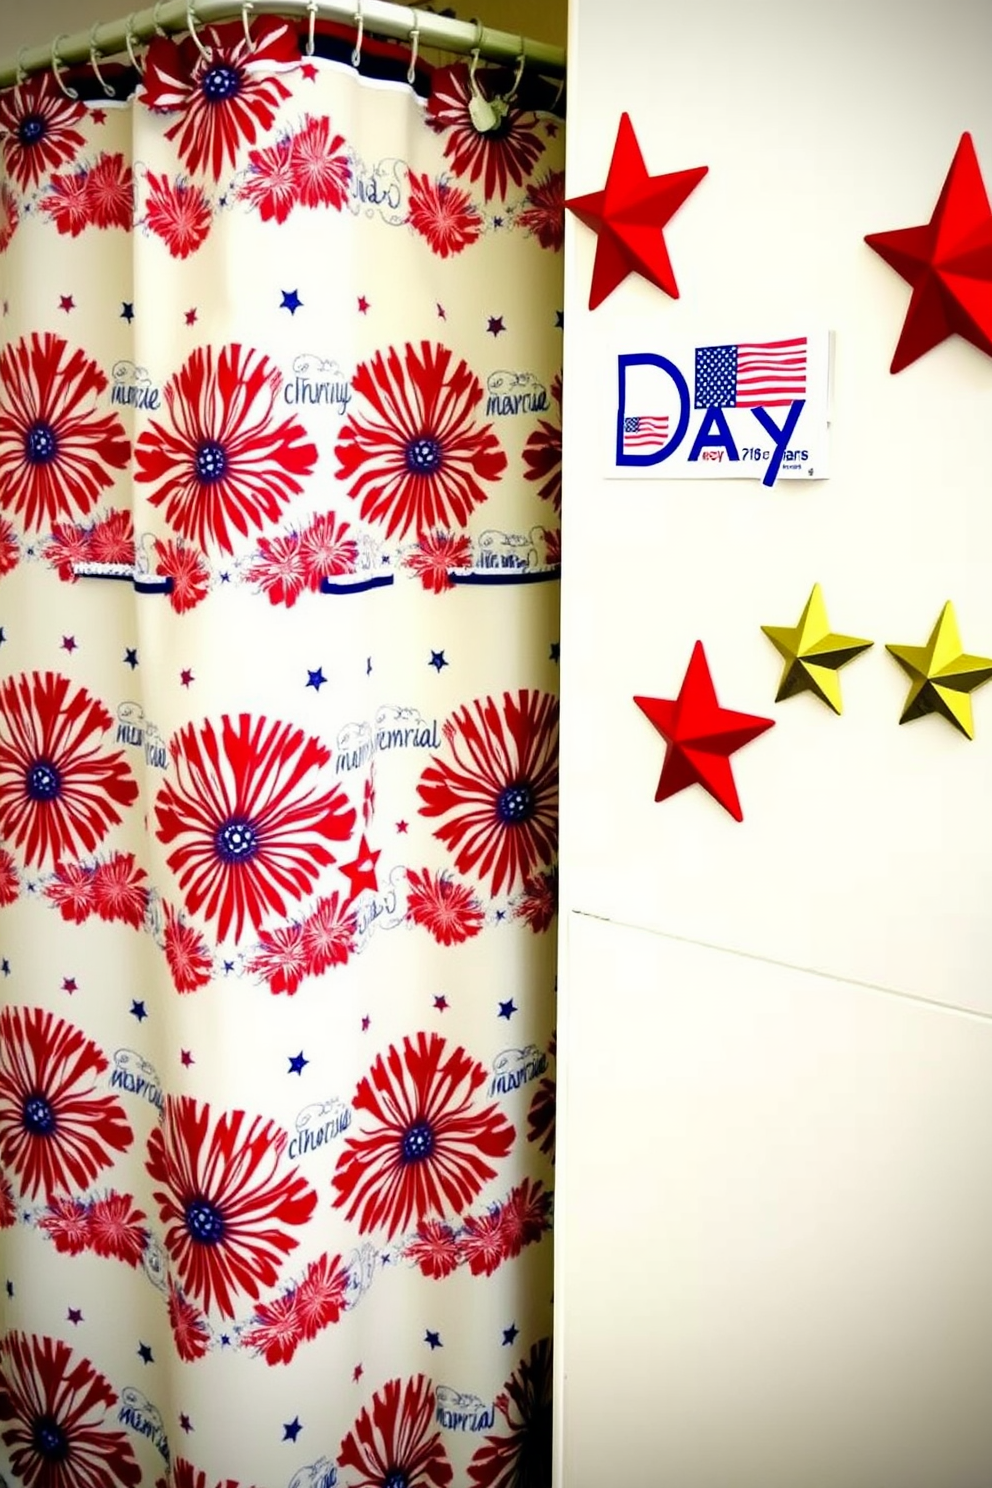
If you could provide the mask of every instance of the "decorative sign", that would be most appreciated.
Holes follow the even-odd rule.
[[[607,475],[622,478],[751,478],[771,487],[777,479],[822,479],[827,476],[828,410],[831,337],[820,332],[750,341],[719,342],[714,338],[685,347],[642,336],[640,347],[616,355],[616,382],[610,398],[616,413]]]

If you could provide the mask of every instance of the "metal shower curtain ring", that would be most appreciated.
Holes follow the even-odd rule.
[[[250,54],[253,49],[253,42],[250,29],[250,14],[254,9],[254,5],[253,0],[242,0],[241,12],[241,16],[245,39],[246,46]]]
[[[191,38],[205,61],[210,62],[212,54],[201,40],[196,29],[196,23],[195,6],[192,0],[188,0],[186,15],[187,27]]]
[[[59,54],[59,44],[68,37],[68,33],[62,33],[54,39],[51,45],[51,69],[57,85],[62,93],[74,102],[79,100],[78,92],[64,83],[61,76],[60,68],[61,60]]]
[[[136,39],[136,34],[134,28],[135,13],[133,12],[128,15],[126,22],[125,46],[131,65],[137,73],[141,71],[140,65],[134,51],[134,43]]]
[[[315,48],[315,25],[318,6],[318,0],[308,0],[307,8],[308,14],[308,37],[306,47],[306,52],[308,56],[313,56]]]
[[[115,89],[107,83],[102,74],[97,59],[100,54],[96,44],[96,33],[101,23],[97,22],[92,27],[89,34],[90,48],[89,58],[91,67],[106,97],[114,97]]]
[[[358,68],[360,67],[364,34],[364,19],[362,5],[362,0],[358,0],[358,7],[354,17],[357,30],[357,36],[351,59],[353,67]]]
[[[516,70],[511,88],[504,101],[508,103],[515,98],[521,81],[526,63],[526,37],[521,35],[521,50],[517,60]]]
[[[415,8],[412,12],[414,18],[409,37],[411,45],[411,54],[406,76],[408,84],[412,86],[415,82],[420,33],[418,12]]]

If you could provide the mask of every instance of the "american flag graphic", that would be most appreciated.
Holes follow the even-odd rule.
[[[627,416],[623,418],[622,446],[624,453],[649,453],[662,449],[668,437],[668,416],[646,415],[639,416]]]
[[[800,337],[775,342],[701,347],[695,351],[695,393],[694,404],[695,408],[722,407],[754,408],[790,404],[806,395],[807,337]]]

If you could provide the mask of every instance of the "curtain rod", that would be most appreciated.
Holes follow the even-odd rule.
[[[357,24],[359,13],[367,30],[392,38],[409,41],[416,29],[420,46],[448,52],[467,54],[477,48],[486,61],[516,62],[523,52],[526,64],[548,76],[563,77],[565,72],[565,50],[473,22],[464,22],[383,0],[319,0],[315,12],[320,19]],[[58,38],[59,66],[88,62],[95,53],[98,60],[125,53],[128,34],[133,44],[149,38],[159,30],[175,32],[187,30],[188,0],[161,0],[157,6],[133,14],[129,18],[96,25],[92,30]],[[52,63],[52,45],[22,49],[19,58],[0,61],[0,87],[11,86],[21,77],[48,69]],[[197,26],[240,17],[244,8],[233,0],[196,0],[192,10]],[[254,0],[247,14],[269,13],[309,20],[309,6],[302,0]]]

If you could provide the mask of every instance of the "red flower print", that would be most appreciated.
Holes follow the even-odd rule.
[[[181,118],[166,131],[166,139],[175,139],[179,155],[189,171],[208,170],[217,181],[227,165],[234,167],[240,146],[251,143],[274,124],[279,104],[289,96],[289,90],[275,74],[300,61],[294,27],[288,22],[261,16],[252,26],[250,42],[239,23],[204,28],[198,37],[207,54],[189,37],[179,43],[159,37],[153,38],[144,57],[143,86],[138,96],[147,107],[157,113],[180,112]]]
[[[113,471],[126,468],[131,449],[117,415],[99,413],[99,401],[109,382],[94,360],[53,333],[32,333],[0,351],[0,488],[4,505],[19,516],[27,529],[35,530],[73,514],[73,507],[85,516],[95,504],[101,491],[113,483]]]
[[[91,1247],[90,1206],[80,1200],[65,1196],[55,1196],[50,1199],[48,1211],[38,1219],[38,1227],[52,1239],[58,1252],[71,1255],[79,1255]]]
[[[0,838],[24,850],[27,864],[58,862],[64,855],[93,850],[113,825],[122,821],[119,809],[133,805],[139,790],[121,751],[103,755],[93,740],[111,726],[112,719],[104,705],[57,673],[34,673],[8,677],[0,686]]]
[[[464,705],[444,724],[444,735],[452,757],[451,765],[435,756],[418,783],[422,816],[447,818],[433,833],[454,853],[457,870],[490,876],[493,895],[526,879],[556,852],[558,787],[557,782],[558,701],[551,695],[522,689],[517,694],[503,693],[502,703],[491,697]]]
[[[168,1293],[168,1314],[178,1355],[184,1362],[194,1362],[206,1355],[210,1343],[210,1331],[203,1314],[188,1301],[170,1279]]]
[[[0,578],[15,569],[19,559],[19,548],[15,532],[11,524],[4,519],[0,517]]]
[[[59,232],[76,237],[90,224],[104,229],[116,226],[131,229],[134,205],[134,192],[132,171],[120,153],[110,154],[102,153],[92,167],[52,177],[48,194],[42,197],[40,209],[50,215]]]
[[[12,239],[18,223],[19,215],[16,197],[5,182],[0,182],[0,253],[4,252]]]
[[[506,1434],[487,1436],[485,1444],[476,1451],[469,1466],[469,1477],[474,1488],[513,1488],[550,1483],[552,1475],[552,1365],[550,1339],[540,1339],[508,1381],[495,1404],[509,1427]]]
[[[526,206],[515,217],[516,225],[534,234],[543,248],[560,252],[564,235],[564,171],[549,171],[546,175],[531,184],[528,190]]]
[[[374,816],[376,794],[375,789],[374,762],[370,767],[370,772],[364,783],[362,812],[363,824],[367,827],[371,823]]]
[[[75,1026],[39,1008],[8,1007],[0,1010],[0,1157],[5,1170],[17,1176],[23,1192],[31,1196],[41,1193],[47,1198],[62,1187],[85,1188],[131,1144],[134,1136],[116,1097],[98,1092],[98,1081],[109,1065],[102,1051]]]
[[[22,190],[26,191],[40,184],[43,175],[55,167],[69,163],[84,144],[84,137],[74,126],[84,119],[86,112],[81,103],[68,99],[47,71],[36,74],[16,88],[0,93],[0,144],[7,176]]]
[[[472,553],[470,541],[465,535],[455,536],[449,532],[435,531],[421,536],[415,547],[403,557],[404,566],[419,577],[424,589],[438,594],[455,586],[448,572],[453,568],[463,568],[471,565]]]
[[[244,1345],[263,1357],[270,1366],[291,1361],[299,1344],[304,1340],[295,1305],[295,1293],[289,1292],[272,1302],[257,1306],[251,1325],[240,1337]]]
[[[349,535],[350,529],[347,523],[338,520],[333,512],[316,515],[300,535],[299,549],[307,586],[314,591],[319,591],[322,579],[354,572],[357,564],[358,552],[357,544]]]
[[[340,134],[332,134],[330,119],[325,116],[316,118],[306,115],[302,126],[291,138],[291,166],[297,199],[306,209],[327,206],[339,210],[346,204],[351,178],[351,169],[347,155],[343,149],[345,142]]]
[[[15,861],[9,852],[4,849],[0,848],[0,907],[8,905],[16,901],[20,885]]]
[[[42,547],[42,556],[49,565],[55,569],[63,582],[76,582],[75,564],[90,562],[90,541],[92,529],[73,523],[54,523],[51,540]]]
[[[233,550],[231,527],[242,535],[265,522],[277,520],[289,498],[303,489],[299,478],[311,474],[318,454],[302,425],[289,418],[278,422],[273,418],[282,376],[268,358],[234,343],[220,349],[198,346],[165,387],[165,400],[172,428],[153,421],[135,445],[136,481],[160,484],[148,496],[153,505],[164,506],[166,518],[181,536],[195,540],[202,549],[211,541],[227,553]]]
[[[99,228],[121,227],[127,230],[131,229],[134,212],[134,189],[132,172],[121,153],[102,153],[88,173],[87,191],[89,195],[93,222]]]
[[[172,1488],[242,1488],[235,1479],[227,1478],[213,1483],[209,1481],[204,1471],[196,1468],[183,1458],[177,1458],[173,1465]]]
[[[553,1158],[555,1143],[555,1081],[545,1077],[541,1081],[532,1098],[528,1116],[528,1140],[539,1142],[540,1150]]]
[[[89,172],[85,169],[78,169],[71,172],[53,176],[48,191],[40,201],[40,210],[49,216],[60,234],[77,237],[91,224],[93,205],[89,189]]]
[[[525,479],[532,482],[542,482],[537,493],[540,498],[549,501],[557,513],[561,512],[562,498],[562,437],[561,428],[544,419],[539,419],[537,429],[530,434],[524,448]]]
[[[136,864],[134,854],[116,852],[105,862],[96,865],[92,880],[92,896],[97,913],[105,921],[121,920],[136,929],[142,927],[148,902],[148,888],[142,885],[147,876],[144,870]]]
[[[425,927],[440,945],[452,945],[461,943],[479,933],[484,923],[484,916],[475,894],[465,885],[444,874],[432,874],[425,868],[421,873],[408,868],[407,875],[410,888],[406,916],[414,923]]]
[[[357,1112],[366,1112],[372,1122],[357,1135],[348,1138],[334,1174],[335,1208],[347,1204],[347,1219],[357,1217],[361,1232],[384,1226],[390,1237],[413,1220],[417,1225],[450,1207],[457,1213],[474,1198],[496,1171],[487,1160],[505,1158],[512,1144],[515,1130],[493,1103],[480,1109],[472,1097],[486,1079],[486,1070],[460,1047],[450,1051],[441,1036],[422,1033],[404,1039],[402,1051],[394,1046],[376,1059],[369,1074],[360,1081],[352,1104]]]
[[[137,1488],[142,1475],[125,1432],[107,1427],[118,1398],[106,1377],[59,1339],[13,1331],[0,1345],[0,1422],[7,1423],[0,1436],[9,1449],[9,1469],[29,1488]]]
[[[88,558],[90,562],[120,566],[133,567],[135,560],[135,541],[132,514],[126,510],[112,510],[103,518],[95,523],[89,535]]]
[[[443,152],[456,173],[473,181],[482,180],[485,200],[506,197],[510,184],[521,187],[544,148],[544,142],[536,132],[536,119],[532,113],[525,114],[511,103],[496,129],[479,132],[472,121],[470,108],[473,92],[468,65],[459,63],[433,71],[431,97],[427,105],[426,120],[430,127],[446,135]],[[497,96],[507,76],[503,69],[476,73],[475,85],[485,96]]]
[[[548,566],[561,566],[561,533],[559,529],[544,532],[545,544],[545,561]]]
[[[420,1228],[412,1240],[408,1241],[404,1248],[405,1257],[416,1262],[423,1276],[435,1279],[442,1279],[456,1270],[462,1259],[459,1241],[451,1227],[440,1220],[427,1220]]]
[[[193,608],[203,600],[208,592],[209,572],[201,552],[193,545],[179,541],[162,541],[155,539],[153,543],[157,574],[172,580],[169,595],[170,603],[175,613],[184,613]]]
[[[112,1191],[104,1197],[94,1200],[90,1207],[89,1227],[90,1243],[97,1255],[118,1260],[135,1268],[139,1265],[147,1242],[146,1217],[135,1205],[131,1195]]]
[[[545,932],[551,925],[557,912],[558,890],[558,873],[556,867],[545,872],[534,874],[526,879],[521,897],[514,907],[514,917],[525,921],[535,933]]]
[[[258,584],[273,605],[282,604],[291,608],[308,583],[299,535],[292,533],[267,539],[260,537],[256,554],[246,574],[247,581]]]
[[[336,892],[319,900],[315,908],[303,923],[302,941],[309,975],[319,975],[334,966],[346,964],[354,951],[357,928],[356,915],[346,912]]]
[[[464,1223],[464,1229],[460,1239],[462,1255],[468,1262],[472,1275],[492,1275],[507,1257],[505,1238],[501,1223],[501,1214],[498,1208],[479,1216],[467,1216]]]
[[[210,982],[212,974],[212,961],[206,942],[196,929],[186,924],[169,903],[164,903],[164,946],[167,961],[175,989],[180,994],[190,993],[198,990]]]
[[[308,970],[308,963],[301,925],[291,923],[260,934],[258,951],[248,959],[247,968],[249,974],[258,975],[267,982],[271,993],[294,995]]]
[[[442,178],[432,181],[428,174],[420,175],[410,171],[410,195],[407,222],[424,239],[435,254],[442,258],[459,253],[478,239],[482,230],[482,219],[468,192],[450,185]]]
[[[340,1265],[341,1259],[339,1254],[332,1258],[325,1254],[309,1264],[303,1280],[295,1293],[295,1307],[304,1338],[309,1341],[325,1328],[337,1322],[346,1305],[348,1271]]]
[[[57,864],[54,877],[45,887],[44,892],[46,898],[58,908],[63,919],[71,923],[82,923],[97,911],[94,893],[94,870],[79,863]]]
[[[236,191],[239,198],[258,208],[262,221],[285,222],[297,200],[297,191],[290,138],[285,137],[266,149],[251,151],[249,157],[249,173]]]
[[[158,176],[149,170],[147,177],[148,193],[145,208],[144,225],[162,240],[173,258],[185,259],[198,250],[209,235],[211,220],[211,207],[204,190],[180,177],[173,182],[165,175]]]
[[[187,1097],[166,1096],[162,1124],[149,1135],[147,1169],[159,1187],[153,1193],[165,1228],[164,1242],[184,1291],[206,1309],[216,1306],[223,1315],[234,1316],[234,1298],[240,1293],[257,1300],[261,1288],[275,1284],[283,1258],[300,1243],[288,1230],[306,1224],[316,1208],[317,1194],[294,1169],[283,1172],[281,1161],[287,1134],[273,1123],[237,1110],[214,1115],[209,1105]]]
[[[342,427],[335,453],[340,463],[339,478],[353,481],[348,494],[361,501],[362,518],[386,522],[386,535],[404,534],[412,528],[418,536],[436,526],[464,525],[473,509],[489,495],[479,482],[499,480],[508,462],[489,424],[480,427],[472,423],[472,414],[483,396],[482,384],[463,360],[452,365],[453,353],[446,347],[422,340],[419,351],[408,342],[402,355],[394,348],[359,365],[351,385],[370,404],[371,416],[366,422],[356,415]]]
[[[550,1227],[551,1195],[544,1190],[540,1181],[525,1179],[514,1188],[500,1209],[499,1216],[507,1256],[514,1259],[523,1248],[538,1240]]]
[[[183,891],[187,909],[216,921],[221,941],[233,930],[235,940],[240,940],[246,921],[257,931],[266,913],[285,914],[287,899],[295,900],[311,892],[321,868],[335,861],[325,842],[348,840],[355,826],[355,812],[337,785],[318,793],[319,771],[331,759],[328,748],[289,724],[241,715],[236,719],[224,715],[217,730],[210,721],[187,725],[169,741],[175,776],[164,784],[154,804],[158,839],[174,848],[166,859]]]
[[[533,482],[542,482],[537,493],[540,498],[550,502],[556,513],[561,513],[562,497],[562,432],[560,426],[539,418],[537,428],[528,438],[523,451],[526,479]],[[551,387],[552,395],[561,407],[562,387],[560,375],[556,375]],[[555,561],[549,551],[547,559],[549,563]],[[560,548],[556,560],[560,562]]]
[[[12,1188],[6,1177],[0,1172],[0,1229],[12,1228],[17,1220],[17,1212]]]
[[[359,1475],[346,1478],[346,1488],[400,1488],[427,1488],[449,1488],[453,1474],[439,1430],[432,1430],[435,1400],[434,1387],[425,1375],[419,1374],[404,1381],[399,1378],[390,1380],[372,1396],[371,1414],[368,1407],[362,1408],[352,1428],[342,1441],[337,1459],[339,1466]]]

